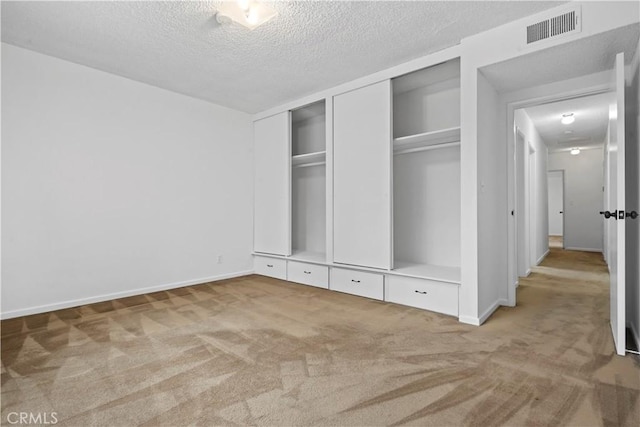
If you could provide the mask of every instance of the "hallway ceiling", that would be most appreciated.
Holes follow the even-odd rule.
[[[533,122],[540,135],[545,142],[550,152],[559,151],[567,151],[574,147],[578,147],[582,149],[603,146],[606,136],[609,119],[609,105],[614,99],[613,92],[600,94],[526,108],[525,110]],[[561,123],[562,114],[574,113],[575,120],[572,124],[566,125]]]
[[[2,41],[49,55],[246,112],[257,112],[398,64],[456,44],[463,38],[558,5],[563,2],[517,1],[482,1],[460,2],[429,1],[399,2],[313,1],[307,2],[273,2],[280,15],[253,31],[238,26],[218,24],[214,16],[218,2],[183,1],[177,2],[48,2],[2,1]]]

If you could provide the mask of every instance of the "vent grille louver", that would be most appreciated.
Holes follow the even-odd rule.
[[[554,37],[571,32],[580,31],[578,15],[575,9],[571,11],[558,16],[541,21],[531,25],[527,26],[527,44],[528,44]]]

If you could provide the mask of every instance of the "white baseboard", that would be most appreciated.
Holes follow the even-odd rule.
[[[459,322],[475,326],[480,326],[480,319],[475,317],[469,316],[459,316]]]
[[[542,263],[542,262],[550,252],[550,249],[547,249],[545,253],[541,255],[541,257],[537,260],[536,265],[538,265]]]
[[[203,278],[171,283],[155,286],[130,290],[84,298],[25,308],[23,309],[13,310],[0,313],[0,319],[8,319],[23,316],[42,313],[84,305],[144,294],[195,285],[249,275],[255,272],[252,270],[238,272]]]
[[[468,324],[476,326],[480,326],[482,324],[501,306],[508,306],[508,299],[498,299],[483,313],[478,318],[470,316],[460,316],[458,320],[462,323]]]
[[[591,252],[595,252],[602,253],[603,251],[602,249],[592,248],[588,248],[570,247],[566,247],[563,249],[567,250],[578,251]]]

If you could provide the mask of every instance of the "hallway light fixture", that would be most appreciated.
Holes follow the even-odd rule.
[[[562,115],[561,123],[567,125],[573,123],[575,120],[574,114],[572,113],[568,113]]]
[[[237,2],[223,2],[218,8],[216,15],[217,22],[223,25],[231,23],[232,21],[252,30],[271,19],[277,15],[277,11],[269,6],[256,0],[237,0]]]
[[[580,154],[580,149],[577,147],[576,147],[572,149],[571,148],[570,153],[572,155],[576,155]]]

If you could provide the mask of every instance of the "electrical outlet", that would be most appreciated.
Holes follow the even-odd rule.
[[[217,258],[217,264],[222,264],[223,262],[223,257],[222,255],[218,255]]]

